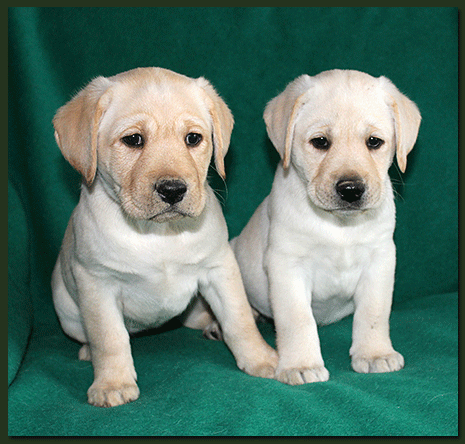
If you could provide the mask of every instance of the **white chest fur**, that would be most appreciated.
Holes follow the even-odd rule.
[[[328,324],[338,320],[353,312],[353,298],[356,288],[364,269],[368,266],[371,248],[364,245],[347,247],[334,247],[330,248],[318,247],[314,248],[309,258],[305,263],[307,277],[309,284],[308,290],[314,316],[318,324]]]
[[[375,253],[383,250],[387,245],[391,245],[395,222],[395,210],[390,183],[387,183],[385,201],[379,208],[351,214],[333,214],[315,207],[306,199],[282,199],[280,195],[273,203],[273,215],[269,235],[268,254],[278,251],[282,257],[294,258],[289,265],[296,268],[296,272],[304,281],[308,300],[312,307],[313,314],[318,324],[326,324],[334,322],[353,312],[354,308],[353,299],[362,276],[370,266]],[[285,217],[290,214],[296,214],[300,217]],[[269,199],[276,199],[272,194]]]
[[[85,191],[79,205],[88,209],[80,208],[75,214],[73,222],[76,242],[75,260],[86,265],[117,299],[129,330],[134,331],[160,325],[183,311],[197,291],[200,282],[208,281],[208,272],[221,251],[220,245],[227,245],[227,230],[220,213],[221,209],[211,192],[207,192],[209,201],[208,210],[197,218],[185,218],[175,222],[159,224],[151,221],[138,221],[128,220],[116,203],[109,200],[107,195],[97,187],[92,190],[92,196]],[[104,199],[105,211],[101,211],[102,206],[98,199]],[[98,207],[98,211],[92,210]]]

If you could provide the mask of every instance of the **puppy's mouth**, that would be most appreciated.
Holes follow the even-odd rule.
[[[370,209],[361,203],[358,204],[345,204],[329,211],[345,212],[350,213],[364,211]]]
[[[357,208],[353,207],[341,207],[335,209],[327,210],[328,212],[339,215],[344,216],[351,216],[357,214],[363,213],[371,209],[370,207],[361,207]]]
[[[372,207],[362,204],[364,203],[354,204],[341,204],[337,203],[331,203],[322,205],[318,203],[315,203],[316,206],[325,211],[330,213],[348,215],[364,212],[370,209]]]
[[[122,210],[132,219],[143,221],[151,221],[159,223],[178,220],[187,217],[196,217],[196,212],[191,207],[191,205],[181,205],[177,203],[171,205],[167,204],[154,203],[153,201],[146,202],[139,202],[133,199],[122,198],[121,201]]]
[[[317,199],[314,203],[316,206],[325,211],[332,213],[346,215],[355,215],[355,214],[367,211],[375,206],[370,203],[370,199],[367,197],[353,202],[349,202],[345,201],[334,195],[330,195],[327,199]]]
[[[170,221],[173,221],[181,219],[185,217],[193,217],[194,215],[189,212],[173,207],[169,207],[154,215],[147,218],[147,220],[153,221],[159,223]]]

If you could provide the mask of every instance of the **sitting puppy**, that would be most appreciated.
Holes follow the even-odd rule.
[[[374,78],[367,74],[348,70],[331,70],[312,77],[305,75],[297,78],[279,95],[268,103],[264,113],[268,134],[282,160],[277,169],[270,195],[262,202],[241,234],[231,242],[242,273],[244,284],[252,306],[262,314],[275,319],[279,360],[276,379],[292,385],[328,380],[329,376],[321,355],[317,326],[332,323],[354,312],[352,345],[350,351],[353,369],[358,372],[387,372],[402,369],[404,358],[392,348],[389,332],[389,319],[394,281],[395,249],[393,234],[395,223],[395,208],[388,170],[396,152],[399,168],[405,172],[406,158],[415,143],[421,119],[417,106],[406,97],[385,77]]]
[[[128,333],[160,325],[184,311],[199,290],[220,322],[226,343],[236,358],[239,368],[251,375],[269,378],[274,377],[277,360],[276,352],[266,344],[257,329],[244,290],[238,266],[228,240],[227,228],[220,206],[206,180],[208,168],[213,152],[217,171],[224,177],[224,157],[228,147],[234,119],[227,106],[204,78],[192,79],[161,68],[140,68],[108,78],[98,77],[57,112],[54,122],[56,140],[64,156],[84,177],[80,200],[71,217],[52,277],[53,300],[61,325],[68,335],[84,344],[79,353],[80,359],[91,359],[94,370],[94,381],[88,391],[88,403],[98,406],[115,406],[137,399],[139,395]],[[190,327],[204,328],[209,319],[199,315],[198,310],[185,317]]]

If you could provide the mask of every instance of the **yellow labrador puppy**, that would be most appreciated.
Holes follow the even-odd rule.
[[[205,78],[192,79],[161,68],[139,68],[108,78],[98,77],[57,112],[54,122],[56,140],[64,156],[84,177],[80,200],[70,219],[52,278],[54,304],[63,329],[68,335],[84,344],[79,353],[80,359],[91,359],[94,370],[94,381],[88,391],[88,402],[97,406],[115,406],[137,399],[139,395],[128,333],[160,325],[184,311],[199,290],[219,320],[225,340],[235,357],[239,368],[251,375],[270,378],[274,377],[277,360],[276,352],[267,345],[256,328],[243,286],[238,266],[228,242],[227,228],[220,206],[206,180],[210,160],[213,154],[218,172],[224,177],[223,159],[228,147],[234,120],[227,106]],[[186,325],[203,329],[208,321],[197,308],[186,316]]]
[[[394,280],[395,254],[393,235],[395,224],[395,208],[388,170],[396,152],[399,168],[405,171],[407,155],[413,147],[418,133],[421,117],[416,105],[406,97],[385,77],[375,78],[361,72],[346,70],[331,70],[312,77],[305,75],[297,78],[279,95],[268,103],[264,115],[269,137],[283,159],[276,171],[271,193],[258,208],[240,235],[232,242],[251,304],[259,312],[275,320],[279,361],[276,379],[292,385],[326,380],[330,377],[321,355],[317,326],[332,323],[354,312],[352,345],[350,351],[353,369],[358,372],[387,372],[402,369],[405,360],[392,346],[388,329]]]

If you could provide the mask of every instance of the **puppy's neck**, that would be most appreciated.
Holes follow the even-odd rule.
[[[108,197],[110,199],[116,204],[120,205],[120,201],[118,196],[119,186],[115,182],[104,175],[98,169],[95,178],[91,185],[86,184],[83,180],[82,186],[87,188],[91,195],[95,189],[102,189]]]

